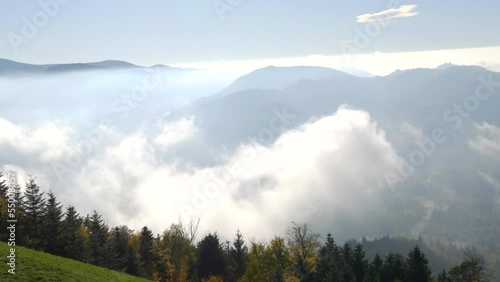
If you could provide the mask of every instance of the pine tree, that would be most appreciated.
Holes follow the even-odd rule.
[[[386,257],[382,269],[381,281],[403,281],[406,276],[406,268],[405,259],[399,254],[389,253]]]
[[[230,253],[230,258],[231,262],[229,268],[230,266],[230,270],[231,278],[235,281],[242,277],[245,272],[246,264],[247,248],[245,242],[241,233],[239,229],[238,229],[231,248]]]
[[[110,264],[111,269],[117,270],[122,272],[126,272],[126,266],[128,258],[128,233],[129,231],[127,227],[124,226],[120,227],[116,227],[111,230],[110,234],[111,239],[110,243],[111,255],[111,266]]]
[[[88,247],[88,261],[93,264],[104,267],[109,266],[109,256],[107,240],[108,236],[108,228],[103,222],[100,215],[95,210],[92,215],[88,221],[89,240]]]
[[[134,275],[138,275],[138,260],[135,251],[129,242],[130,236],[132,232],[127,226],[120,226],[112,229],[111,233],[110,248],[109,248],[111,252],[110,257],[110,262],[109,267],[112,269],[127,273]]]
[[[343,264],[341,268],[342,270],[342,277],[343,281],[352,281],[354,280],[353,265],[353,253],[352,248],[349,242],[346,242],[341,249],[342,258]]]
[[[197,247],[198,257],[197,272],[200,279],[204,279],[210,276],[224,276],[226,269],[226,265],[224,259],[224,255],[222,247],[219,241],[218,235],[216,233],[212,234],[210,233],[203,238],[198,244]]]
[[[155,256],[153,243],[154,239],[153,234],[145,225],[141,231],[139,241],[139,253],[140,265],[143,270],[145,277],[151,279],[153,276],[153,271],[155,260]]]
[[[24,219],[26,230],[26,242],[27,246],[36,249],[41,250],[43,245],[42,235],[42,231],[44,214],[43,215],[45,204],[44,193],[40,191],[40,187],[34,182],[36,178],[30,177],[26,185],[26,189],[24,195],[23,210],[24,208]]]
[[[128,254],[126,264],[126,272],[130,274],[135,276],[139,276],[141,274],[140,267],[139,257],[138,256],[137,249],[129,243],[128,248]]]
[[[357,244],[354,251],[353,256],[353,261],[352,268],[354,275],[355,281],[357,282],[361,282],[364,280],[367,270],[368,266],[368,262],[365,257],[365,253],[361,244]]]
[[[317,261],[318,269],[316,277],[318,281],[339,281],[340,279],[338,265],[339,261],[338,252],[338,247],[335,242],[331,234],[327,234],[326,242],[324,246],[320,248],[318,262]]]
[[[432,277],[432,271],[430,267],[427,259],[418,246],[417,246],[408,254],[408,258],[406,259],[407,269],[407,281],[412,282],[426,282],[431,281]]]
[[[61,205],[56,199],[55,195],[54,195],[51,190],[48,194],[48,198],[47,203],[44,209],[44,216],[42,232],[45,242],[45,251],[52,254],[58,255],[62,255],[62,248],[60,240],[61,231],[61,227],[62,209]]]
[[[64,220],[62,221],[61,228],[61,242],[63,247],[62,252],[63,256],[77,260],[84,261],[84,254],[85,238],[81,235],[82,223],[83,223],[76,210],[73,206],[69,205],[66,209]]]
[[[368,272],[366,276],[365,277],[365,281],[368,282],[377,282],[382,281],[381,278],[382,273],[383,261],[379,254],[377,253],[374,258],[372,262],[369,264],[368,268]]]

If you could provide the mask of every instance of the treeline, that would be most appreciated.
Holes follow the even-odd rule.
[[[64,210],[52,192],[45,195],[32,177],[26,182],[24,193],[18,184],[9,188],[4,180],[0,181],[0,217],[2,230],[7,230],[9,219],[16,218],[15,244],[123,272],[157,281],[296,281],[343,281],[347,282],[424,281],[454,282],[459,281],[490,281],[491,276],[482,257],[473,253],[467,253],[464,262],[447,272],[443,271],[434,275],[425,255],[417,245],[405,256],[395,253],[390,253],[383,257],[376,254],[372,260],[367,259],[362,245],[349,243],[338,245],[329,233],[326,238],[326,242],[322,243],[319,235],[310,231],[305,223],[292,223],[283,237],[277,236],[268,242],[246,242],[238,230],[232,242],[221,240],[215,232],[206,235],[196,243],[199,219],[173,224],[160,235],[156,235],[146,226],[136,232],[125,226],[111,228],[105,224],[100,214],[94,211],[92,215],[80,216],[74,206],[68,206]],[[9,242],[10,237],[7,232],[1,240]]]

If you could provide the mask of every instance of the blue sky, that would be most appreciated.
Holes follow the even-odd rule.
[[[316,54],[325,55],[341,54],[340,41],[350,41],[356,36],[356,29],[365,30],[367,23],[357,22],[357,17],[364,14],[374,14],[388,9],[391,2],[397,6],[416,5],[412,10],[416,16],[396,18],[386,27],[370,40],[370,44],[358,51],[365,53],[381,52],[385,53],[495,46],[500,45],[500,16],[500,3],[496,0],[473,1],[457,0],[422,1],[366,1],[296,0],[281,1],[259,0],[205,0],[201,1],[171,0],[148,1],[128,0],[73,0],[66,4],[60,4],[54,0],[32,1],[5,0],[0,2],[1,15],[0,20],[0,57],[28,63],[56,63],[97,61],[109,59],[124,60],[143,65],[188,63],[218,61],[247,60],[266,58],[298,57]],[[48,22],[37,29],[34,36],[18,46],[17,51],[12,46],[12,34],[22,36],[24,18],[33,23],[33,16],[40,12],[45,13],[40,3],[57,3],[58,11],[48,17]],[[213,6],[215,2],[221,6],[234,4],[221,17]]]

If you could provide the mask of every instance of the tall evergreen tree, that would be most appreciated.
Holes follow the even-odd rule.
[[[126,226],[120,226],[112,229],[111,233],[111,237],[109,250],[111,251],[110,262],[109,267],[113,269],[134,275],[138,275],[139,271],[138,270],[138,260],[134,250],[129,241],[132,231]]]
[[[154,239],[153,233],[149,230],[147,226],[144,226],[141,231],[139,241],[139,252],[140,264],[146,278],[152,279],[155,260],[155,256],[153,243]]]
[[[382,281],[381,278],[381,274],[383,265],[383,261],[379,254],[377,253],[371,263],[369,264],[368,269],[367,275],[365,277],[365,281],[368,282],[377,282]]]
[[[423,252],[420,249],[417,245],[413,250],[409,252],[408,257],[406,260],[407,270],[407,281],[412,282],[426,282],[431,281],[432,277],[432,271],[429,265],[429,263]]]
[[[226,265],[224,259],[224,255],[222,247],[219,241],[219,237],[216,233],[212,234],[211,233],[207,235],[198,243],[197,248],[198,255],[197,272],[200,279],[205,279],[211,276],[224,276],[226,269]]]
[[[62,248],[60,239],[61,231],[61,227],[62,209],[61,205],[57,200],[54,194],[50,191],[48,195],[47,203],[44,209],[44,216],[42,232],[43,237],[45,241],[45,245],[44,248],[46,252],[57,255],[62,255]]]
[[[390,253],[386,256],[382,269],[381,281],[403,281],[406,277],[406,267],[405,260],[400,254]]]
[[[365,276],[368,269],[368,262],[365,257],[365,252],[361,244],[357,244],[354,251],[353,256],[353,261],[352,268],[354,276],[356,282],[360,282],[364,281]]]
[[[70,205],[66,209],[65,216],[62,222],[61,227],[61,242],[63,247],[62,252],[63,256],[77,260],[84,261],[84,253],[85,239],[81,232],[83,228],[82,223],[83,223],[76,210],[75,207]]]
[[[123,272],[126,272],[126,268],[128,257],[128,245],[129,230],[125,225],[120,227],[116,227],[111,230],[110,235],[111,239],[110,239],[111,261],[110,268]]]
[[[88,221],[89,240],[88,247],[88,261],[93,264],[105,267],[109,265],[109,256],[107,240],[108,238],[108,227],[104,224],[100,214],[99,214],[95,210],[92,215]]]
[[[245,242],[241,233],[239,229],[238,229],[231,248],[229,256],[230,256],[230,262],[229,264],[231,280],[235,281],[242,277],[245,272],[246,264],[247,248]]]
[[[23,210],[24,208],[24,218],[26,230],[26,242],[27,246],[36,249],[41,250],[43,245],[42,236],[42,230],[44,214],[43,215],[45,204],[44,193],[40,191],[40,187],[35,182],[36,178],[30,176],[29,180],[26,184],[26,189],[24,195]]]
[[[343,281],[352,281],[354,280],[353,265],[353,251],[351,246],[349,242],[346,242],[341,249],[342,259],[342,277]]]
[[[339,270],[339,256],[338,247],[335,242],[331,234],[327,234],[326,242],[325,245],[320,248],[318,260],[317,265],[317,270],[316,281],[340,281]]]

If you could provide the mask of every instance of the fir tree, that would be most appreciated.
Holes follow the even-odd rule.
[[[45,204],[44,193],[40,191],[40,187],[34,182],[36,178],[30,177],[26,185],[26,189],[24,195],[23,210],[24,208],[24,219],[26,231],[26,242],[27,246],[38,250],[42,249],[43,242],[42,239],[42,230],[44,214],[43,215]]]
[[[64,256],[70,258],[83,261],[84,259],[84,253],[85,239],[81,232],[83,231],[82,220],[74,207],[70,205],[66,209],[64,220],[62,221],[61,228],[61,242],[63,246],[62,252]]]
[[[408,254],[408,258],[406,259],[407,269],[407,281],[412,282],[426,282],[431,281],[432,277],[432,271],[430,267],[427,259],[418,246],[417,246]]]
[[[331,234],[327,234],[326,242],[324,246],[320,248],[318,262],[318,269],[316,277],[318,281],[339,281],[340,279],[338,265],[340,257],[338,255],[338,247],[335,242]]]
[[[237,280],[242,277],[245,272],[246,262],[247,248],[244,240],[242,235],[238,229],[235,238],[234,237],[233,245],[230,252],[231,263],[230,267],[232,279]]]
[[[143,269],[145,277],[151,279],[153,275],[153,270],[155,261],[155,257],[153,241],[154,241],[153,233],[149,230],[147,226],[144,226],[141,231],[139,241],[139,257],[141,268]]]
[[[103,222],[100,215],[95,210],[92,215],[88,221],[89,240],[88,247],[88,259],[90,263],[100,266],[109,266],[109,256],[107,240],[108,234],[108,228]]]
[[[62,248],[60,240],[61,230],[61,226],[62,210],[61,205],[56,199],[55,195],[54,195],[51,190],[48,194],[48,198],[47,203],[44,210],[44,216],[42,232],[45,242],[45,251],[49,253],[57,255],[61,255],[62,251]]]
[[[361,244],[357,244],[354,251],[353,256],[353,261],[352,268],[354,275],[354,277],[356,282],[360,282],[364,281],[368,266],[368,262],[365,257],[365,253]]]
[[[219,241],[219,236],[215,233],[206,235],[198,244],[197,248],[198,254],[198,261],[197,270],[199,278],[202,279],[208,278],[210,276],[223,276],[226,270],[225,267],[224,255],[222,247]]]

